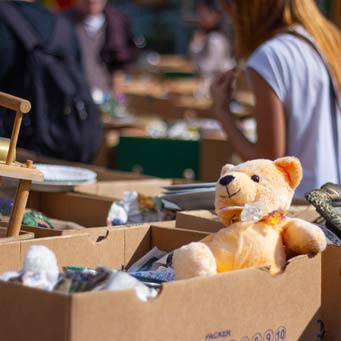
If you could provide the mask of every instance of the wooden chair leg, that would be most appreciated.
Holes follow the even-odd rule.
[[[22,122],[23,114],[19,111],[17,111],[14,124],[13,126],[11,138],[9,148],[7,157],[6,162],[7,165],[11,165],[13,162],[15,158],[16,145],[17,143],[20,130],[21,122]]]
[[[30,188],[32,180],[19,180],[19,182],[16,193],[13,207],[8,227],[7,236],[8,237],[18,236],[20,232],[22,221],[24,215],[29,193]]]

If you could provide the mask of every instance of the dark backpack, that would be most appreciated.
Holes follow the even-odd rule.
[[[52,37],[47,46],[41,45],[31,26],[19,12],[9,3],[0,3],[0,16],[22,44],[26,54],[24,67],[18,66],[17,70],[9,80],[9,84],[6,91],[14,95],[22,97],[31,101],[32,109],[30,113],[25,115],[19,138],[18,145],[35,151],[40,154],[72,161],[85,162],[91,162],[95,156],[101,141],[101,131],[100,114],[98,108],[94,103],[80,66],[68,49],[72,41],[73,34],[71,25],[61,16],[56,15]],[[2,125],[7,130],[5,135],[10,135],[14,117],[14,113],[6,113],[6,115],[1,115]]]

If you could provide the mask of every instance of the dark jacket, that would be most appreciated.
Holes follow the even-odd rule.
[[[104,10],[104,14],[106,22],[105,35],[105,42],[100,52],[100,56],[110,72],[120,69],[123,69],[137,58],[137,53],[138,51],[134,41],[130,23],[128,18],[120,12],[115,9],[111,6],[107,5]],[[66,17],[75,25],[81,22],[84,18],[84,16],[78,8],[74,7],[63,12]]]
[[[24,72],[25,61],[26,53],[22,44],[6,24],[0,20],[0,91],[6,91],[7,89],[8,82],[14,73]],[[44,45],[50,40],[54,29],[54,14],[37,4],[20,1],[12,1],[12,2],[19,12],[30,24],[41,44]],[[70,53],[72,53],[74,58],[80,63],[80,53],[79,44],[75,32],[71,29],[70,31],[73,35],[73,44],[70,44]]]

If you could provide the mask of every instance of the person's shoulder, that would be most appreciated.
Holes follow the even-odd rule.
[[[279,34],[263,43],[252,53],[248,59],[249,62],[260,59],[268,59],[266,60],[274,59],[279,60],[284,59],[288,59],[295,49],[296,51],[298,47],[297,45],[296,38],[289,34]]]
[[[290,41],[291,37],[287,34],[281,34],[273,37],[262,43],[255,51],[255,53],[259,52],[260,51],[271,51],[275,50],[275,51],[279,48],[280,48],[289,41]]]

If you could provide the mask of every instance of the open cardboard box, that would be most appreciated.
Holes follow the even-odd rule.
[[[106,226],[107,222],[106,220],[108,212],[112,204],[112,200],[104,197],[78,194],[79,193],[65,192],[45,192],[31,191],[28,202],[27,207],[34,210],[41,212],[48,217],[51,218],[67,221],[76,223],[85,227],[97,227]]]
[[[43,228],[36,227],[24,225],[22,225],[21,232],[26,234],[30,233],[30,237],[20,238],[21,239],[43,238],[72,235],[85,234],[89,234],[94,235],[101,234],[105,235],[108,230],[114,230],[120,228],[125,228],[139,226],[142,224],[126,224],[128,225],[107,227],[108,226],[98,227],[94,227],[87,229],[68,229],[62,230]],[[168,221],[164,221],[156,223],[161,227],[175,228],[175,220]]]
[[[148,179],[142,180],[117,181],[117,182],[108,181],[99,182],[95,184],[77,186],[77,192],[59,193],[31,191],[27,207],[41,212],[50,218],[62,220],[69,222],[74,222],[85,227],[102,227],[107,225],[107,216],[113,201],[122,199],[124,191],[137,191],[142,194],[150,196],[160,194],[162,187],[173,184],[173,180],[161,179]],[[64,234],[76,233],[83,230],[59,230],[43,229],[25,226],[23,230],[35,232],[36,237],[41,237],[54,236]]]
[[[147,302],[140,301],[133,290],[90,292],[68,295],[35,289],[12,283],[0,282],[0,305],[1,339],[5,340],[66,341],[114,340],[127,341],[135,340],[144,341],[150,340],[177,341],[226,339],[227,340],[291,340],[315,340],[320,332],[321,324],[316,321],[320,318],[321,294],[321,254],[311,258],[304,256],[297,257],[289,261],[285,272],[273,278],[266,268],[251,268],[212,276],[172,282],[164,284],[158,297]],[[146,224],[137,227],[111,229],[97,233],[90,229],[88,234],[65,236],[0,245],[0,273],[6,271],[20,269],[25,252],[32,245],[45,245],[55,252],[60,266],[77,265],[94,267],[100,265],[116,268],[131,264],[155,246],[168,252],[188,242],[198,240],[204,237],[207,233],[154,226]]]
[[[213,233],[218,231],[225,226],[220,221],[218,216],[213,212],[209,210],[194,210],[192,211],[181,211],[177,212],[176,217],[176,228],[187,229],[193,229],[199,231]]]
[[[324,340],[338,341],[341,340],[341,328],[340,324],[341,308],[341,294],[340,296],[341,288],[341,246],[329,245],[326,250],[322,255],[322,319],[321,325],[323,328]]]
[[[18,236],[7,237],[7,227],[5,227],[6,223],[5,225],[1,224],[0,225],[0,244],[5,244],[18,241],[25,240],[33,239],[35,236],[34,232],[32,231],[21,230]]]
[[[41,212],[49,218],[61,220],[68,222],[73,222],[88,228],[103,227],[107,226],[107,216],[113,201],[122,199],[124,191],[131,191],[136,190],[146,195],[155,195],[160,193],[162,186],[173,184],[171,180],[148,179],[144,181],[135,180],[123,182],[99,182],[99,184],[79,186],[80,193],[68,192],[45,192],[31,191],[28,202],[28,208]],[[40,238],[78,233],[82,233],[85,229],[66,229],[62,230],[54,229],[46,229],[28,226],[23,226],[21,231],[33,232],[36,238]],[[175,221],[171,224],[175,226]],[[169,224],[169,222],[164,223]]]
[[[168,179],[145,179],[143,180],[115,181],[102,181],[95,184],[81,185],[75,187],[75,192],[90,195],[94,195],[112,199],[113,200],[118,200],[122,199],[124,192],[138,191],[137,192],[147,196],[153,196],[158,195],[165,190],[161,187],[169,186],[174,184],[174,180]]]
[[[181,211],[177,212],[176,217],[176,228],[187,229],[193,229],[199,231],[203,231],[213,233],[218,231],[222,228],[224,228],[224,226],[217,215],[213,212],[209,210],[194,210],[192,211]],[[293,205],[289,211],[289,216],[302,219],[314,223],[320,216],[316,209],[312,205]]]

